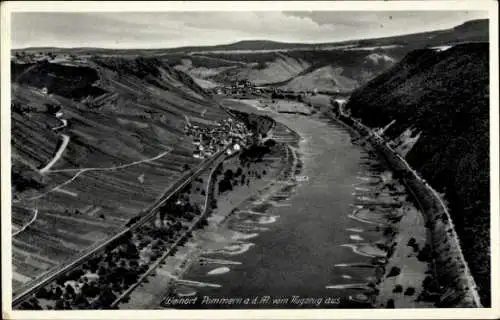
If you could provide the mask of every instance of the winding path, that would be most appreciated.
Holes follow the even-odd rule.
[[[52,128],[53,131],[56,131],[61,129],[67,126],[67,122],[68,123],[66,119],[60,119],[60,120],[62,123],[62,125]]]
[[[57,151],[53,159],[43,168],[38,171],[42,174],[43,174],[49,171],[52,166],[59,160],[66,148],[71,138],[67,135],[63,134],[61,136],[63,140],[61,145]]]
[[[52,281],[62,274],[69,272],[83,263],[98,252],[127,233],[138,228],[151,219],[153,215],[157,213],[157,209],[188,184],[203,171],[205,170],[217,160],[225,154],[226,149],[231,146],[227,146],[212,157],[204,161],[197,169],[191,170],[180,179],[166,189],[161,197],[153,204],[149,207],[141,211],[140,219],[131,226],[126,228],[112,237],[103,242],[97,242],[89,248],[78,257],[73,257],[66,262],[67,264],[51,270],[39,277],[17,289],[17,292],[13,292],[12,306],[17,306],[27,299],[34,292]],[[154,160],[152,159],[146,159],[141,162]],[[160,158],[161,154],[154,158]]]
[[[29,198],[21,199],[24,200],[30,201],[34,200],[39,199],[43,197],[49,193],[54,191],[59,188],[68,184],[75,180],[77,177],[86,172],[93,171],[111,171],[125,168],[142,163],[146,162],[150,162],[162,158],[173,150],[172,148],[171,150],[165,151],[154,157],[141,160],[130,163],[123,165],[104,168],[94,168],[72,169],[63,169],[46,171],[50,173],[65,172],[77,172],[73,177],[66,181],[58,185],[46,192],[36,196]]]
[[[38,214],[38,209],[35,209],[34,212],[34,214],[31,220],[20,229],[13,233],[12,236],[12,237],[16,236],[22,232],[33,223],[34,223],[37,218]]]

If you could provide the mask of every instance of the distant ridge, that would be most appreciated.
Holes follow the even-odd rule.
[[[267,40],[244,40],[228,44],[224,44],[209,46],[189,46],[173,48],[137,49],[119,49],[87,47],[74,48],[42,47],[33,47],[18,49],[13,49],[12,52],[27,51],[47,51],[72,53],[105,54],[149,54],[153,55],[157,54],[190,53],[208,51],[266,50],[318,49],[334,46],[345,45],[388,45],[395,44],[416,46],[420,47],[428,45],[433,45],[442,44],[443,42],[461,40],[459,41],[482,42],[489,42],[489,19],[478,19],[465,22],[453,28],[440,30],[386,37],[366,39],[355,39],[335,42],[317,43],[290,43]]]

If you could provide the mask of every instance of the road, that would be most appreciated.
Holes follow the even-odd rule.
[[[12,236],[13,237],[14,237],[22,232],[36,220],[38,215],[38,209],[35,209],[34,212],[32,219],[27,223],[20,229],[13,233]]]
[[[98,244],[93,248],[74,260],[70,263],[62,267],[52,271],[39,278],[35,284],[29,283],[29,288],[20,288],[17,292],[13,292],[14,296],[12,302],[13,307],[18,305],[27,299],[39,289],[52,282],[60,276],[69,272],[78,267],[103,249],[108,245],[115,241],[127,233],[143,225],[157,214],[156,210],[179,191],[194,180],[196,177],[224,155],[227,149],[233,145],[228,145],[211,158],[206,160],[196,169],[191,170],[175,183],[167,189],[162,197],[148,208],[141,212],[142,216],[137,222],[117,234],[103,243]]]
[[[60,126],[54,127],[51,129],[54,131],[60,130],[61,129],[67,127],[68,121],[65,119],[60,119],[60,120],[62,124]]]
[[[43,174],[49,171],[52,166],[57,162],[62,155],[66,148],[71,138],[67,135],[63,134],[61,136],[63,140],[61,145],[57,151],[53,159],[43,168],[38,171],[42,174]]]

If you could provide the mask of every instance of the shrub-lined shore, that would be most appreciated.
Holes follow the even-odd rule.
[[[227,158],[218,168],[214,181],[213,198],[218,207],[209,214],[207,227],[196,231],[193,238],[174,255],[165,260],[147,282],[142,284],[120,305],[120,309],[169,308],[173,307],[166,302],[168,298],[188,296],[195,293],[197,285],[216,285],[209,283],[205,284],[183,279],[183,275],[192,268],[206,264],[208,259],[202,256],[203,252],[215,250],[245,250],[245,245],[238,243],[242,240],[225,239],[226,232],[218,229],[225,230],[230,217],[240,210],[257,210],[260,205],[252,204],[264,193],[271,192],[273,188],[281,188],[275,179],[287,179],[293,170],[295,161],[292,152],[283,144],[279,143],[273,144],[268,142],[268,146],[263,146],[251,148]],[[241,230],[241,235],[238,231],[234,234],[244,237],[247,232],[257,232],[248,230]],[[225,269],[222,267],[214,270]]]
[[[394,151],[370,133],[370,129],[340,112],[335,112],[337,119],[351,128],[363,137],[365,142],[379,153],[380,157],[385,160],[393,172],[395,178],[406,186],[411,195],[410,199],[414,202],[415,207],[422,211],[428,235],[427,244],[420,250],[416,250],[418,260],[428,262],[431,269],[425,271],[426,276],[421,284],[421,293],[418,300],[437,307],[481,307],[477,287],[472,276],[462,253],[457,235],[448,212],[439,196],[402,158],[397,156]],[[391,259],[398,261],[393,255],[398,244],[396,240],[396,233],[388,232],[387,248],[389,246],[387,265],[391,265]],[[401,274],[401,267],[394,266],[390,269],[385,271],[385,275],[379,277],[379,285],[390,278]],[[399,233],[413,233],[416,226],[410,223],[404,224],[399,221]],[[397,303],[396,297],[388,300],[378,296],[377,301],[385,301],[385,307],[394,308]],[[392,293],[398,293],[404,289],[400,286],[396,286]],[[406,245],[411,246],[416,245],[414,239]]]
[[[410,128],[423,133],[406,157],[408,163],[440,193],[444,195],[460,241],[463,252],[478,285],[482,304],[486,306],[491,306],[490,225],[489,115],[489,43],[470,43],[457,45],[443,51],[425,49],[413,51],[392,68],[352,94],[345,108],[356,118],[372,128],[383,127],[395,119],[395,123],[384,133],[388,138],[394,139],[406,129]]]

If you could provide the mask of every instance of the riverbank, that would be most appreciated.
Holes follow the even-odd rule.
[[[476,285],[461,251],[459,242],[447,209],[439,195],[410,167],[406,161],[385,144],[381,138],[371,133],[370,129],[359,122],[346,116],[341,112],[337,120],[351,127],[364,137],[363,139],[373,147],[387,163],[391,169],[397,173],[398,177],[408,190],[415,205],[418,209],[418,214],[413,210],[408,211],[400,222],[400,232],[389,243],[392,249],[388,261],[385,275],[380,278],[378,288],[380,292],[377,301],[377,307],[385,306],[390,308],[411,307],[481,307]],[[390,277],[396,274],[400,275],[404,273],[399,264],[404,266],[408,274],[400,277],[400,282],[404,279],[412,279],[412,284],[418,284],[417,290],[413,286],[410,292],[412,296],[419,291],[416,299],[408,299],[408,292],[404,290],[402,285]],[[394,287],[392,293],[404,293],[387,299],[390,287]],[[412,257],[417,253],[416,258],[419,262],[426,261],[429,267],[425,268]],[[406,255],[405,263],[401,263],[401,258]],[[408,246],[401,245],[408,239]],[[414,254],[408,247],[413,247]],[[424,242],[424,234],[427,239]]]
[[[429,239],[422,214],[414,203],[410,202],[407,188],[396,179],[366,140],[351,131],[318,114],[310,117],[272,114],[284,127],[277,126],[271,136],[290,145],[296,145],[301,154],[299,158],[294,146],[287,148],[289,165],[284,166],[279,179],[273,173],[264,175],[257,167],[236,173],[241,165],[236,157],[227,160],[222,171],[232,171],[228,175],[232,189],[219,193],[216,189],[217,208],[209,219],[208,227],[193,233],[193,238],[151,278],[143,285],[150,292],[143,295],[147,299],[131,298],[135,305],[123,308],[222,308],[217,303],[211,304],[181,306],[172,304],[173,298],[188,297],[193,298],[235,296],[245,297],[262,295],[289,296],[296,293],[320,297],[332,296],[341,297],[337,305],[317,305],[308,307],[357,307],[370,305],[380,308],[422,308],[434,306],[429,300],[429,289],[433,287],[427,278],[433,273],[432,262],[426,256]],[[255,176],[250,189],[245,183],[250,171]],[[294,308],[284,300],[272,307]],[[220,186],[227,189],[229,185],[227,181]],[[308,186],[298,188],[299,182]]]
[[[203,256],[210,252],[221,251],[239,255],[249,249],[253,245],[249,241],[256,233],[262,231],[266,227],[252,229],[242,228],[237,231],[230,231],[221,226],[227,223],[227,218],[237,212],[236,208],[241,208],[256,202],[264,194],[277,185],[277,181],[291,163],[291,157],[290,150],[283,144],[278,144],[270,152],[262,157],[259,162],[243,161],[244,157],[240,154],[231,157],[225,161],[220,168],[220,173],[214,183],[213,194],[215,206],[207,220],[207,225],[202,229],[193,231],[191,239],[183,246],[179,248],[176,254],[167,258],[148,279],[132,292],[126,302],[120,304],[120,309],[160,309],[170,307],[163,305],[164,297],[182,297],[194,295],[199,287],[213,287],[217,284],[201,281],[194,281],[182,278],[186,271],[194,266],[203,265],[210,265],[214,267],[207,271],[207,275],[216,276],[230,271],[231,266],[239,263],[230,259],[209,259]],[[228,181],[231,186],[228,191]],[[266,221],[261,221],[270,223],[272,219]]]
[[[391,172],[385,170],[374,176],[361,176],[363,182],[357,186],[355,194],[356,204],[352,214],[353,218],[369,225],[375,225],[381,232],[380,236],[381,240],[374,243],[379,250],[377,254],[372,251],[361,251],[361,253],[369,254],[376,259],[372,262],[376,268],[376,278],[367,285],[376,289],[371,299],[373,307],[380,308],[425,308],[433,305],[418,298],[424,293],[423,283],[428,273],[432,271],[432,266],[426,261],[421,260],[419,253],[429,240],[427,236],[423,214],[408,200],[406,187],[391,176]],[[360,141],[364,148],[371,152],[375,151],[366,142]]]
[[[315,176],[317,170],[322,170],[325,175],[332,175],[335,179],[327,182],[317,176],[308,188],[310,195],[303,199],[299,206],[310,207],[309,203],[317,199],[333,209],[342,208],[332,195],[327,199],[317,198],[327,190],[341,188],[341,193],[352,192],[351,212],[345,215],[356,227],[346,228],[347,242],[337,244],[340,249],[331,248],[329,255],[338,250],[340,251],[336,259],[346,259],[345,249],[352,252],[347,259],[353,262],[335,264],[332,278],[325,288],[336,294],[347,295],[337,307],[348,307],[355,303],[363,305],[372,304],[378,307],[391,307],[391,300],[398,299],[397,307],[426,307],[425,303],[416,300],[423,290],[421,283],[429,267],[427,262],[422,262],[415,258],[416,254],[410,255],[407,249],[414,251],[417,246],[424,247],[426,239],[425,228],[420,212],[406,199],[406,191],[403,185],[397,182],[387,170],[386,165],[380,163],[383,159],[376,158],[376,153],[354,129],[342,123],[335,123],[329,113],[323,114],[325,110],[319,109],[310,117],[293,117],[274,113],[268,114],[291,128],[297,127],[302,135],[300,148],[305,174]],[[350,185],[344,184],[353,178],[340,178],[334,171],[347,169],[351,166],[328,166],[328,161],[320,160],[328,149],[323,148],[324,142],[340,138],[329,158],[330,163],[337,163],[340,159],[336,152],[342,152],[342,144],[353,144],[366,151],[358,155],[352,154],[352,163],[360,162],[361,167],[354,177],[357,182]],[[311,219],[324,220],[327,216],[321,206],[313,205],[315,211],[301,210],[301,224],[310,224],[309,218],[304,220],[304,213]],[[391,272],[392,266],[399,274],[390,274],[391,282],[387,281],[385,286],[379,286],[377,279],[383,277]],[[404,237],[398,232],[412,224],[415,229],[415,234]],[[332,130],[340,124],[349,132],[349,142],[345,141],[345,135]],[[356,261],[355,256],[368,258],[366,263]],[[323,233],[323,226],[314,229],[314,234]],[[387,255],[393,255],[392,264],[387,264]],[[338,229],[325,236],[331,237],[339,234]],[[321,134],[314,133],[313,127],[320,129]],[[350,225],[348,221],[339,222],[340,225]],[[338,219],[342,220],[342,213],[338,212]],[[305,293],[313,288],[302,288]],[[316,252],[319,248],[309,248]],[[398,290],[403,290],[399,298]],[[309,268],[305,264],[302,268]],[[395,251],[399,254],[390,253]]]

